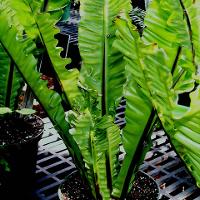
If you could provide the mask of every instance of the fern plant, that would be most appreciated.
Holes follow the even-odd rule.
[[[199,164],[200,158],[199,152],[200,144],[200,127],[198,123],[200,114],[198,106],[200,101],[198,84],[199,78],[197,73],[199,62],[199,24],[198,17],[199,1],[173,0],[155,0],[150,4],[144,21],[145,27],[143,31],[139,33],[136,27],[132,23],[128,15],[131,9],[130,2],[122,0],[111,0],[107,1],[95,0],[80,0],[80,7],[81,21],[79,25],[79,36],[78,40],[82,61],[82,66],[80,72],[76,68],[68,70],[64,67],[71,61],[60,57],[61,48],[57,47],[57,42],[54,38],[58,31],[55,26],[56,22],[55,17],[50,15],[47,10],[41,9],[43,2],[36,0],[17,0],[24,12],[19,14],[19,10],[12,6],[11,0],[0,0],[0,43],[14,63],[26,82],[30,87],[60,134],[83,178],[90,188],[94,199],[105,199],[117,198],[124,199],[131,188],[137,171],[151,145],[150,137],[156,121],[160,120],[173,146],[184,162],[196,180],[198,186],[200,186],[200,168]],[[43,44],[44,49],[48,54],[50,62],[60,87],[59,93],[48,89],[45,82],[40,79],[40,74],[36,71],[37,59],[34,53],[37,48],[35,44],[38,40]],[[121,130],[115,123],[116,109],[123,95],[126,99],[126,126]],[[183,106],[178,104],[178,95],[189,91],[191,100],[190,107]],[[119,159],[120,145],[125,150],[125,156],[121,163]],[[26,24],[24,20],[29,15],[30,24]],[[70,109],[66,112],[65,104],[70,105]],[[20,37],[21,32],[26,33],[26,37]]]

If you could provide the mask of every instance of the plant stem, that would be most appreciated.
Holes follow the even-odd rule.
[[[198,68],[198,67],[196,63],[195,62],[195,54],[196,54],[193,41],[193,34],[192,27],[189,15],[184,4],[182,0],[178,0],[180,1],[180,4],[183,10],[184,15],[186,18],[187,25],[189,32],[190,40],[192,51],[193,59],[193,63],[196,68],[196,72]]]
[[[9,73],[8,82],[6,96],[6,100],[5,105],[6,107],[10,107],[10,100],[12,92],[13,77],[14,73],[14,62],[15,61],[11,60],[10,65],[10,69]]]
[[[41,7],[41,12],[45,12],[47,9],[48,4],[48,0],[44,0],[43,5],[42,9]]]
[[[106,69],[104,68],[106,68],[105,64],[106,66],[105,57],[105,41],[104,43],[104,47],[103,58],[103,62],[102,77],[102,103],[101,101],[102,105],[102,116],[106,115],[106,87],[105,89],[106,85],[106,76],[105,78]]]
[[[183,68],[180,73],[179,74],[179,75],[175,81],[174,82],[171,88],[174,88],[184,73],[185,71]]]
[[[175,70],[180,56],[182,49],[183,48],[179,46],[178,49],[177,54],[174,61],[171,72],[173,76]]]

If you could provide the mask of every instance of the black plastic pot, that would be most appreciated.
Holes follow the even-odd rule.
[[[42,136],[43,132],[43,123],[41,119],[37,117],[41,122],[42,126],[34,137],[27,141],[20,144],[15,144],[3,146],[0,146],[0,200],[30,200],[35,199],[33,194],[35,181],[35,176],[36,164],[38,148],[38,143]]]
[[[130,195],[129,193],[128,197],[124,200],[142,200],[146,199],[153,200],[159,200],[160,196],[160,189],[158,185],[154,179],[146,173],[142,171],[138,171],[138,172],[136,175],[136,180],[130,193],[134,193],[134,195]],[[60,186],[58,190],[58,196],[60,200],[67,200],[72,198],[68,198],[67,194],[65,193],[63,193],[63,188],[65,188],[65,184],[67,184],[70,182],[71,185],[73,185],[78,181],[73,182],[71,177],[79,171],[75,170],[67,176],[66,177],[64,181]],[[88,193],[90,193],[86,191],[89,190],[83,185],[81,185],[80,190],[84,192],[82,193],[86,193],[82,196],[84,196]],[[84,197],[84,199],[80,196],[77,197],[77,196],[72,199],[92,200],[92,198],[90,197]],[[150,191],[150,189],[149,184],[154,186],[151,188],[155,190],[154,196],[152,197],[151,195],[152,191]],[[80,192],[72,192],[80,195]],[[145,186],[145,181],[147,182]],[[140,183],[140,184],[137,183],[141,182]],[[138,198],[136,197],[137,195],[138,197]]]

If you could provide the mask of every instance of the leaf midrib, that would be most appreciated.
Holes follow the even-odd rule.
[[[108,7],[109,3],[108,0],[104,0],[103,17],[103,55],[102,53],[103,57],[102,76],[102,116],[106,115],[108,112],[107,94],[107,73],[108,61],[107,57],[108,51],[108,41],[107,37],[109,34],[108,27],[109,21],[109,11]]]

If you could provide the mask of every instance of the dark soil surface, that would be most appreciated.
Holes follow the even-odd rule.
[[[15,116],[11,115],[11,116],[4,118],[0,118],[0,146],[3,145],[14,144],[19,143],[23,143],[37,136],[36,134],[42,133],[41,132],[43,128],[43,123],[39,118],[34,115],[23,117],[19,118],[19,116]]]
[[[145,173],[139,171],[137,174],[135,182],[131,191],[128,195],[126,199],[127,200],[156,200],[158,199],[159,191],[158,187],[155,181]],[[61,200],[93,200],[93,199],[90,195],[89,189],[84,184],[80,177],[80,176],[77,172],[72,174],[71,174],[64,183],[61,188],[61,191],[63,195],[63,199]]]

